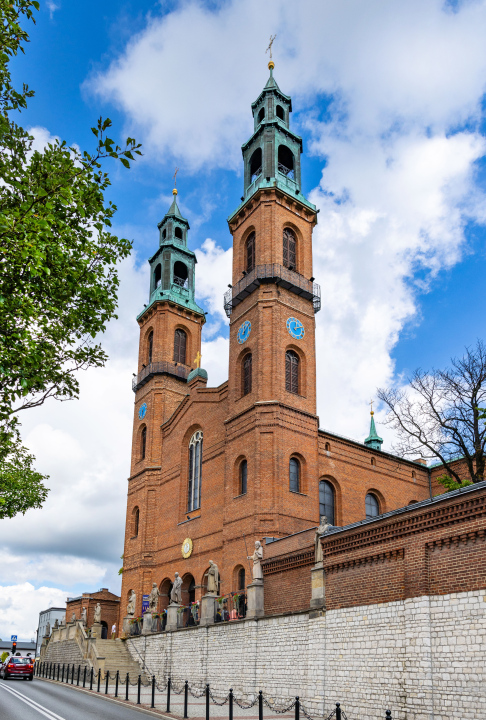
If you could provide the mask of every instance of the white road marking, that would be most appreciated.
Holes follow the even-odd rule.
[[[18,691],[10,687],[6,687],[5,683],[1,683],[0,687],[13,695],[27,704],[31,707],[36,710],[43,715],[51,720],[66,720],[63,717],[56,714],[52,711],[36,702],[30,698],[27,697]]]

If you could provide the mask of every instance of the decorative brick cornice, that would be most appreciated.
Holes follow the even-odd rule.
[[[330,556],[359,549],[389,540],[397,540],[406,536],[430,531],[486,516],[486,492],[482,494],[470,497],[459,497],[453,502],[443,505],[434,505],[422,511],[409,510],[406,514],[384,519],[359,528],[351,528],[346,532],[327,536],[322,539],[324,557]]]
[[[276,558],[262,562],[263,571],[265,576],[282,572],[296,568],[310,566],[315,563],[315,554],[314,547],[294,554]]]
[[[353,567],[358,567],[363,565],[381,563],[387,561],[403,559],[404,557],[404,549],[402,548],[392,550],[364,557],[329,565],[324,565],[324,570],[326,574],[341,571]]]
[[[441,549],[443,547],[457,546],[461,544],[474,543],[478,540],[486,540],[486,529],[482,529],[461,534],[457,534],[446,538],[437,539],[426,543],[425,546],[427,550]]]

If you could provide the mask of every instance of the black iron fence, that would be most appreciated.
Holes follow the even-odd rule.
[[[118,670],[114,673],[97,671],[86,666],[38,661],[35,666],[35,673],[37,677],[72,685],[100,693],[154,708],[163,707],[167,713],[180,714],[185,719],[189,718],[191,698],[196,701],[197,708],[195,714],[200,717],[201,713],[199,708],[202,702],[205,708],[205,720],[211,720],[211,704],[220,707],[228,705],[228,720],[233,720],[235,706],[246,712],[258,705],[258,720],[264,720],[265,708],[272,713],[299,720],[301,716],[307,720],[318,720],[308,712],[299,696],[279,702],[274,699],[268,700],[261,691],[249,695],[245,698],[238,699],[231,687],[225,697],[219,697],[213,693],[209,684],[201,687],[191,686],[187,680],[182,683],[177,683],[169,677],[162,683],[158,682],[156,676],[137,674],[134,681],[127,672],[123,677]],[[336,703],[335,708],[326,716],[324,720],[349,720],[340,703]],[[379,717],[392,720],[391,710],[387,710]],[[216,716],[223,717],[219,710]],[[182,696],[177,702],[174,697]],[[180,713],[176,711],[174,706],[180,709]]]

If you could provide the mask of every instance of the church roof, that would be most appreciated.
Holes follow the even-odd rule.
[[[364,444],[368,446],[373,447],[376,449],[381,449],[381,444],[383,443],[383,439],[377,434],[374,418],[374,413],[375,412],[371,411],[371,415],[370,428],[369,436],[365,439]]]
[[[188,230],[189,228],[189,223],[187,219],[183,217],[178,206],[176,198],[177,198],[177,191],[174,187],[173,194],[173,201],[168,211],[158,225],[159,230],[165,222],[170,218],[175,219],[187,225]]]
[[[273,67],[269,65],[270,75],[268,79],[266,84],[256,100],[252,104],[252,108],[254,109],[261,99],[264,94],[270,92],[275,92],[284,100],[289,104],[289,110],[292,111],[291,97],[283,93],[280,89],[276,80],[273,75]]]

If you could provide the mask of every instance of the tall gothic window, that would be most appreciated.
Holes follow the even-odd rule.
[[[137,537],[139,533],[139,526],[140,512],[138,507],[135,507],[132,514],[133,519],[133,523],[132,527],[133,537]]]
[[[245,576],[245,569],[241,567],[238,573],[238,590],[245,590],[246,577]]]
[[[243,395],[249,394],[252,390],[252,357],[251,352],[244,357],[242,365],[242,381]]]
[[[286,390],[293,393],[298,394],[299,392],[299,357],[294,351],[290,350],[286,352],[286,363],[285,372]]]
[[[146,453],[146,447],[147,429],[145,425],[142,429],[140,439],[140,458],[144,460]]]
[[[371,493],[367,493],[365,501],[366,519],[375,518],[380,514],[379,507],[379,503],[377,497]]]
[[[255,243],[256,237],[255,232],[251,232],[246,241],[246,270],[249,274],[255,267]]]
[[[160,262],[156,267],[154,273],[154,289],[158,287],[161,283],[161,278],[162,270]]]
[[[246,494],[247,490],[247,472],[248,470],[247,465],[247,461],[245,458],[240,464],[239,472],[240,476],[239,481],[240,479],[239,488],[240,494]]]
[[[153,331],[149,333],[148,340],[148,364],[152,363],[153,347]]]
[[[319,483],[319,517],[326,516],[329,524],[334,525],[335,507],[335,492],[333,486],[328,481],[322,480]]]
[[[173,358],[175,362],[186,364],[186,356],[187,336],[184,330],[180,329],[176,329],[174,337],[174,354]]]
[[[189,446],[189,471],[188,494],[188,512],[196,509],[200,507],[201,488],[202,460],[203,440],[203,434],[200,430],[195,432],[190,441]]]
[[[291,457],[289,463],[289,489],[294,492],[300,492],[300,463],[298,459],[294,457]]]
[[[285,228],[283,232],[283,262],[284,266],[295,271],[296,267],[296,237],[293,231],[289,228]]]

